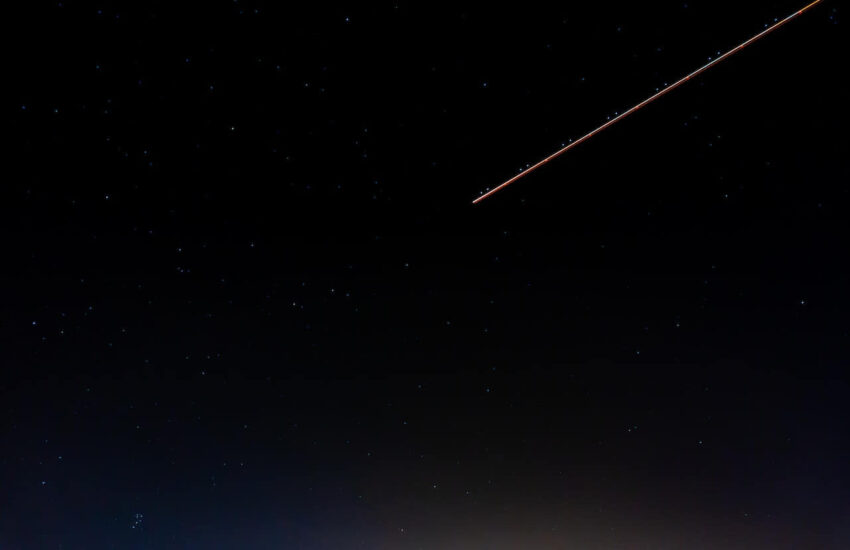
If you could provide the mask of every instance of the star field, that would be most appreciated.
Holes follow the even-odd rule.
[[[471,199],[738,43],[801,6],[788,1],[746,7],[727,0],[628,4],[433,5],[397,0],[366,6],[249,1],[129,4],[64,1],[10,7],[22,37],[10,52],[4,108],[10,141],[0,200],[0,293],[0,549],[191,549],[846,548],[850,542],[850,434],[848,420],[850,341],[850,142],[846,136],[848,90],[840,66],[846,43],[840,3],[831,0],[496,196],[473,207]]]

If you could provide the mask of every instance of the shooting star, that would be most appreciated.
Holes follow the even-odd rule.
[[[572,141],[561,149],[533,165],[496,187],[488,191],[471,202],[475,205],[548,163],[642,108],[651,103],[726,59],[791,21],[822,2],[824,0],[815,0],[806,6],[783,19],[766,28],[761,32],[718,57],[677,81],[665,87],[653,95],[611,119],[602,125],[576,140]]]

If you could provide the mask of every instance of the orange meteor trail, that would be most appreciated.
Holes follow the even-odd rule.
[[[506,187],[551,161],[583,142],[588,140],[597,134],[688,81],[702,73],[714,65],[729,57],[801,15],[824,0],[816,0],[782,20],[775,23],[756,35],[672,84],[665,87],[650,97],[611,119],[599,127],[578,139],[570,143],[558,151],[542,160],[506,181],[493,189],[488,191],[474,200],[472,204],[476,204]]]

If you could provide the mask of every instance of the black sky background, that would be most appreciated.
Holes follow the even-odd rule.
[[[0,548],[158,548],[845,548],[850,542],[848,395],[850,339],[848,96],[841,52],[848,51],[839,2],[826,3],[477,207],[469,202],[486,189],[754,34],[766,23],[802,7],[793,2],[528,3],[501,7],[461,2],[446,6],[397,0],[361,6],[237,1],[201,3],[31,2],[10,15],[20,37],[9,58],[6,111],[11,142],[0,204],[3,255],[0,336]]]

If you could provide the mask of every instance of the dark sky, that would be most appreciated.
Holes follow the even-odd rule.
[[[850,150],[845,60],[848,45],[839,1],[828,1],[501,193],[473,207],[472,198],[754,34],[805,1],[549,2],[496,3],[235,1],[129,2],[21,2],[6,16],[17,37],[6,57],[7,172],[0,190],[0,549],[61,549],[837,549],[850,547]]]

